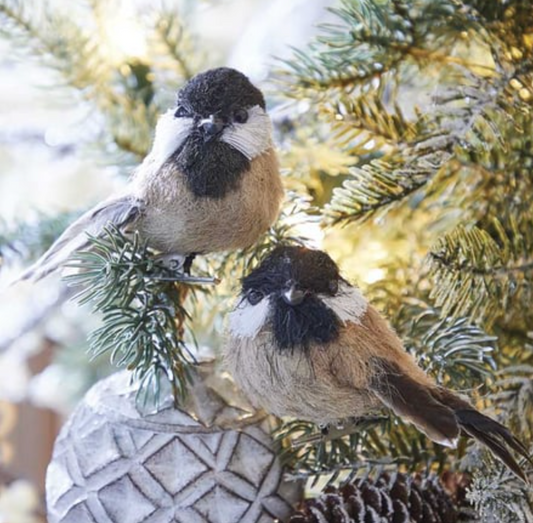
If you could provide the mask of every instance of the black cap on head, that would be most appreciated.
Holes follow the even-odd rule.
[[[339,280],[340,276],[338,267],[328,254],[322,251],[298,246],[282,246],[276,248],[266,256],[262,263],[243,279],[243,291],[254,289],[267,294],[285,289],[288,281],[294,282],[298,288],[316,293],[332,293],[331,283]]]
[[[260,90],[253,85],[245,75],[234,69],[225,67],[208,70],[193,77],[178,93],[178,103],[183,105],[204,117],[239,107],[247,108],[258,105],[265,109],[265,100]]]

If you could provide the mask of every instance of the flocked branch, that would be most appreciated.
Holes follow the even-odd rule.
[[[102,313],[102,325],[90,335],[90,349],[95,357],[105,352],[109,353],[113,363],[131,370],[140,383],[140,389],[147,398],[158,399],[162,379],[169,379],[175,400],[179,402],[185,397],[194,358],[185,340],[188,316],[184,303],[188,293],[192,290],[189,286],[160,278],[171,278],[172,274],[157,261],[135,233],[131,239],[110,225],[101,238],[90,237],[91,249],[74,255],[68,266],[79,272],[66,277],[69,284],[80,288],[77,298],[82,303],[90,303],[94,312]]]

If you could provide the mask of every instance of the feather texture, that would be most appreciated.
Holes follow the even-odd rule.
[[[375,359],[372,364],[379,369],[370,382],[370,386],[383,403],[399,416],[411,422],[431,439],[436,442],[449,447],[456,448],[459,433],[459,427],[453,410],[440,402],[431,395],[431,389],[419,383],[404,372],[398,365],[391,361]]]
[[[47,252],[22,274],[17,281],[29,279],[37,281],[57,269],[68,259],[71,254],[88,246],[89,242],[89,236],[100,236],[107,225],[112,224],[121,229],[135,222],[143,212],[144,205],[141,200],[129,196],[125,196],[104,201],[84,214],[69,226],[50,247]]]

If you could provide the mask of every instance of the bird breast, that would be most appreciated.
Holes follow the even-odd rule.
[[[363,415],[378,405],[377,397],[370,394],[366,386],[367,375],[364,360],[353,359],[349,383],[339,371],[343,364],[343,353],[345,349],[342,344],[320,345],[315,344],[304,350],[279,350],[274,341],[274,334],[264,328],[256,337],[232,337],[226,346],[225,353],[225,363],[236,382],[254,405],[278,416],[290,416],[319,423],[333,423],[344,418]]]
[[[267,230],[277,217],[283,193],[276,155],[273,149],[270,149],[250,162],[250,168],[241,179],[237,188],[221,198],[200,197],[194,196],[188,187],[184,176],[169,161],[159,169],[151,172],[149,163],[142,165],[135,179],[137,195],[146,202],[146,210],[139,227],[141,236],[147,239],[151,247],[163,252],[180,254],[213,252],[247,247],[254,243],[262,233]]]

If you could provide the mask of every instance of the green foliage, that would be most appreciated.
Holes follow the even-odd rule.
[[[438,281],[440,285],[435,285],[432,294],[438,306],[443,306],[443,315],[468,315],[478,321],[482,321],[487,324],[497,316],[514,307],[527,307],[532,298],[533,254],[533,229],[529,223],[520,231],[514,222],[506,228],[499,220],[494,219],[490,231],[474,227],[468,228],[461,226],[440,238],[438,243],[430,253],[434,281]]]
[[[443,470],[450,455],[443,448],[431,442],[423,435],[411,426],[394,417],[384,417],[359,421],[357,427],[351,428],[352,420],[344,420],[346,436],[341,429],[338,435],[333,427],[334,437],[323,437],[317,426],[312,423],[298,420],[283,422],[273,434],[280,449],[280,456],[284,464],[290,469],[292,474],[299,477],[318,479],[323,478],[330,484],[338,481],[341,476],[343,481],[353,476],[361,469],[370,469],[385,467],[389,470],[407,470],[414,471],[433,466],[438,470]],[[465,447],[463,443],[458,452],[459,457],[464,453]]]
[[[287,64],[281,76],[288,83],[293,96],[319,101],[319,109],[329,122],[338,146],[353,155],[355,165],[343,187],[336,190],[325,214],[328,223],[348,222],[367,218],[432,194],[443,180],[436,175],[444,169],[463,179],[469,175],[471,187],[480,168],[511,174],[513,168],[523,171],[529,163],[528,146],[520,137],[531,135],[531,70],[517,59],[530,55],[530,36],[524,36],[520,45],[511,46],[501,31],[517,32],[514,23],[523,34],[527,33],[524,22],[517,16],[532,17],[522,3],[516,2],[490,9],[480,3],[420,1],[416,2],[390,1],[385,2],[345,0],[342,7],[334,12],[339,19],[339,25],[324,26],[322,34],[307,52],[300,51]],[[438,69],[438,83],[430,81]]]
[[[531,440],[533,358],[529,348],[532,315],[533,253],[532,161],[533,101],[533,11],[528,1],[428,0],[343,0],[340,8],[333,10],[338,22],[324,27],[315,42],[286,62],[280,76],[291,96],[316,108],[321,136],[351,159],[346,177],[339,177],[336,164],[321,162],[321,178],[333,187],[331,200],[321,210],[325,225],[350,225],[343,233],[334,231],[336,241],[352,243],[353,256],[346,244],[339,248],[347,266],[357,264],[374,242],[383,247],[387,258],[383,278],[365,291],[384,310],[406,346],[428,372],[447,387],[464,391],[480,390],[485,410],[511,427],[526,443]],[[293,448],[290,443],[317,431],[311,424],[289,423],[279,431],[286,458],[294,468],[312,476],[389,458],[399,467],[486,468],[475,445],[463,445],[456,453],[433,446],[414,429],[392,418],[380,427],[367,428],[340,440]],[[532,518],[524,487],[495,467],[476,477],[470,498],[485,521],[528,521]],[[315,194],[315,178],[309,184],[309,193]]]
[[[161,387],[161,378],[168,378],[176,403],[185,397],[194,359],[184,340],[188,316],[184,306],[185,297],[191,289],[187,286],[160,278],[171,278],[172,274],[153,257],[145,246],[141,244],[137,233],[130,239],[114,227],[109,227],[101,238],[91,237],[91,250],[75,254],[68,266],[80,272],[66,277],[69,284],[82,287],[77,296],[80,304],[91,303],[94,312],[102,312],[102,326],[92,333],[89,339],[90,350],[95,358],[109,351],[111,360],[116,365],[128,368],[140,382],[142,394],[148,399],[157,401]]]
[[[460,37],[460,33],[469,29],[474,25],[474,21],[463,15],[453,0],[438,2],[425,1],[413,3],[403,0],[389,0],[381,2],[370,0],[344,0],[340,8],[330,9],[339,18],[339,24],[322,25],[323,33],[306,53],[297,52],[292,60],[287,62],[284,78],[291,86],[290,95],[299,97],[323,95],[333,89],[352,91],[361,86],[369,90],[367,83],[374,79],[396,73],[403,66],[431,61],[446,62],[451,60],[442,52],[450,49]]]
[[[496,391],[490,395],[490,399],[499,408],[501,412],[508,413],[508,420],[517,431],[527,437],[531,440],[533,435],[533,365],[527,364],[513,365],[502,369],[495,384]],[[532,355],[533,351],[529,346],[529,354]]]
[[[530,487],[512,476],[508,471],[491,469],[489,474],[479,472],[475,473],[467,494],[467,498],[474,506],[480,517],[481,523],[499,523],[504,521],[510,523],[528,523],[533,520],[533,499]]]
[[[332,203],[326,207],[325,215],[329,223],[333,224],[371,217],[378,211],[404,201],[409,196],[429,182],[432,177],[437,173],[447,157],[445,153],[435,151],[431,154],[413,157],[411,163],[405,163],[404,159],[390,157],[385,160],[374,160],[368,164],[361,167],[355,167],[350,170],[351,177],[344,183],[342,187],[335,190]]]

